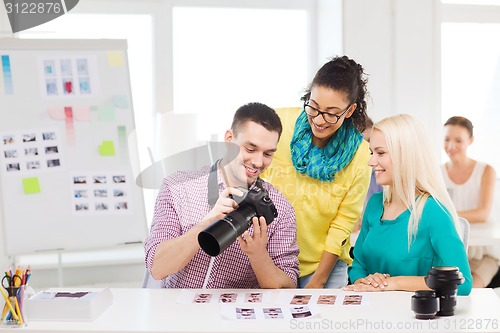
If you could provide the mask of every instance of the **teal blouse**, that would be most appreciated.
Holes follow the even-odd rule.
[[[472,287],[472,277],[465,249],[451,217],[445,208],[440,207],[434,198],[429,197],[425,203],[416,237],[408,252],[407,239],[407,228],[410,215],[410,211],[406,210],[394,220],[383,220],[383,201],[382,192],[374,194],[370,199],[364,213],[361,230],[354,249],[354,261],[348,275],[353,283],[358,279],[377,272],[390,274],[392,276],[426,276],[432,266],[457,266],[465,279],[464,283],[458,286],[458,295],[468,295]]]

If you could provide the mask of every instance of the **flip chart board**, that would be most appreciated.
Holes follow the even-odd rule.
[[[25,39],[0,39],[0,179],[1,183],[0,202],[1,221],[4,229],[5,249],[8,256],[56,250],[84,250],[104,248],[144,241],[147,233],[147,227],[142,189],[136,185],[131,170],[138,170],[138,162],[129,157],[137,155],[137,145],[132,134],[135,127],[128,66],[126,40],[26,40]]]

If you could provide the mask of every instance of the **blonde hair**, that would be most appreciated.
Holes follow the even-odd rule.
[[[384,186],[383,196],[385,204],[391,202],[395,199],[402,202],[411,212],[408,224],[408,250],[416,235],[424,206],[428,197],[432,196],[441,207],[453,220],[459,232],[459,217],[446,188],[439,164],[436,159],[433,146],[423,125],[415,116],[407,114],[398,114],[384,119],[374,124],[373,129],[381,131],[384,135],[389,153],[392,160],[394,181],[392,186]]]

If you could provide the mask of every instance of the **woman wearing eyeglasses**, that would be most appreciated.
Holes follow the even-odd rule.
[[[300,275],[298,288],[342,288],[348,283],[347,268],[353,260],[349,257],[350,243],[350,235],[355,223],[360,216],[370,180],[370,169],[367,164],[370,156],[368,146],[361,133],[364,129],[366,121],[366,80],[362,65],[345,56],[334,58],[322,66],[317,73],[302,99],[304,103],[302,108],[276,109],[283,124],[283,132],[272,163],[263,176],[272,183],[289,199],[295,210],[297,222],[297,240],[300,248],[299,261]]]

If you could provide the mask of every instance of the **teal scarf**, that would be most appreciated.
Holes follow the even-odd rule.
[[[330,182],[334,181],[336,173],[343,169],[352,159],[362,141],[363,136],[357,129],[350,119],[346,119],[343,124],[334,134],[328,143],[324,148],[320,148],[312,144],[312,131],[305,112],[301,112],[296,121],[294,131],[290,145],[292,161],[295,168],[299,173],[307,175],[312,178]]]

